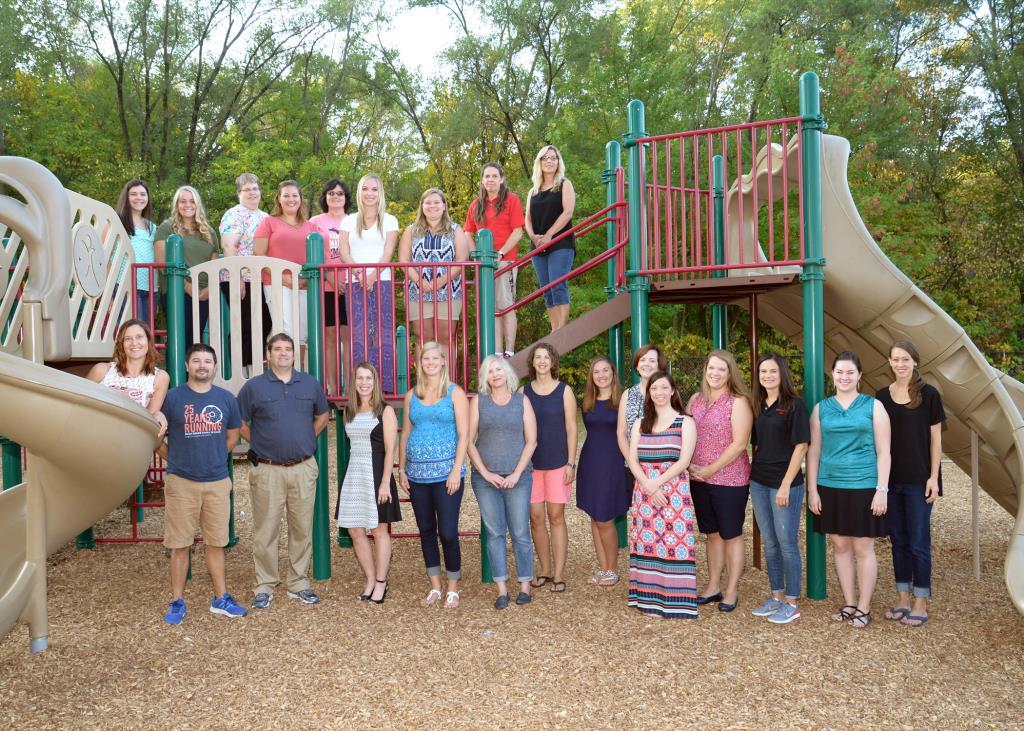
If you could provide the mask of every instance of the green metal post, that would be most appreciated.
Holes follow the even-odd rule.
[[[804,209],[805,263],[801,277],[803,288],[804,361],[805,400],[809,409],[824,398],[824,269],[821,190],[821,134],[826,125],[820,110],[820,89],[817,75],[811,71],[801,75],[799,109],[803,121],[802,134],[802,168]],[[826,598],[825,536],[811,529],[812,516],[807,510],[807,598],[820,600]]]
[[[494,288],[494,277],[498,262],[498,255],[493,246],[493,237],[490,230],[483,229],[478,232],[476,249],[471,254],[472,258],[482,263],[477,276],[478,298],[478,310],[477,317],[479,330],[478,343],[478,355],[481,362],[486,356],[493,355],[496,349]],[[485,526],[481,517],[480,526],[481,577],[482,583],[493,583],[493,577],[486,550],[487,534]]]
[[[724,159],[720,154],[713,157],[713,263],[720,266],[725,264],[725,232],[724,209]],[[714,347],[718,349],[726,349],[728,342],[727,305],[723,303],[715,303],[712,310],[712,330]],[[723,278],[727,276],[725,270],[714,270],[711,278]]]
[[[22,450],[20,445],[4,437],[0,437],[0,450],[2,450],[3,490],[9,489],[21,483],[23,479],[21,461]]]
[[[185,384],[186,379],[184,354],[188,345],[185,341],[185,317],[191,317],[191,312],[185,312],[184,287],[185,279],[189,271],[184,264],[183,239],[174,233],[166,240],[167,311],[165,315],[167,323],[167,340],[166,359],[171,388]]]
[[[310,374],[324,385],[322,337],[323,321],[321,280],[319,266],[323,261],[323,239],[321,234],[315,233],[307,236],[306,245],[306,260],[300,275],[307,283],[307,316],[308,328],[307,353]],[[326,580],[331,578],[330,532],[329,521],[329,490],[327,428],[317,438],[316,458],[318,466],[318,472],[313,517],[312,539],[313,549],[313,576],[315,580]]]
[[[408,343],[408,333],[405,325],[401,325],[396,328],[396,364],[397,376],[396,387],[399,394],[404,395],[409,389]],[[400,425],[403,418],[403,410],[401,406],[397,409],[397,415]]]
[[[628,153],[628,165],[629,267],[627,273],[628,288],[631,300],[631,343],[633,352],[649,342],[648,297],[650,286],[649,278],[639,274],[645,263],[645,205],[646,187],[643,166],[643,150],[638,140],[646,136],[644,105],[640,100],[631,100],[628,105],[628,130],[621,140]],[[638,380],[634,373],[634,380]]]
[[[616,173],[621,161],[621,147],[618,141],[612,140],[607,143],[605,149],[605,167],[600,178],[605,185],[607,207],[618,202]],[[624,328],[622,322],[610,327],[608,334],[608,355],[614,365],[620,381],[624,381],[627,375],[625,371]],[[610,300],[618,296],[616,262],[614,258],[607,262],[607,283],[605,289],[606,299]],[[626,516],[622,515],[615,519],[619,549],[627,546]],[[616,222],[609,222],[606,227],[606,242],[608,250],[615,247],[618,237],[618,228]]]

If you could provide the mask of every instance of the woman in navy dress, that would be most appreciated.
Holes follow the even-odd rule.
[[[591,582],[602,586],[612,586],[620,580],[617,570],[618,540],[614,520],[628,511],[629,503],[625,474],[621,467],[622,458],[617,439],[618,409],[622,391],[614,366],[607,356],[597,356],[590,363],[583,404],[583,420],[586,430],[586,440],[582,448],[577,475],[577,506],[591,517],[591,530],[599,566]]]

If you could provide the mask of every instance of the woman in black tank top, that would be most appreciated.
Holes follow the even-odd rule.
[[[565,164],[556,146],[548,145],[542,148],[535,159],[532,178],[533,182],[528,198],[525,220],[525,227],[534,248],[543,250],[532,258],[536,270],[539,288],[543,288],[571,271],[575,252],[575,242],[571,221],[575,205],[575,193],[572,184],[565,176]],[[569,288],[567,282],[561,282],[543,292],[552,332],[564,326],[569,318]],[[568,234],[553,243],[549,243],[563,234]]]

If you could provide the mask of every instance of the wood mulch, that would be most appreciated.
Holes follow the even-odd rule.
[[[364,581],[350,550],[333,546],[333,578],[313,584],[324,600],[316,608],[297,604],[280,589],[269,609],[235,621],[206,612],[212,591],[196,551],[196,577],[186,590],[190,613],[179,628],[161,622],[168,598],[166,557],[160,545],[106,545],[87,553],[67,547],[50,558],[51,649],[35,657],[27,652],[27,628],[19,624],[0,644],[0,728],[30,728],[405,727],[582,728],[1023,728],[1024,724],[1024,623],[1009,602],[1002,580],[1002,560],[1013,519],[985,495],[982,499],[982,581],[971,575],[970,481],[951,464],[946,464],[946,493],[934,515],[934,619],[918,630],[880,619],[894,597],[888,542],[878,541],[879,591],[873,606],[874,623],[864,632],[829,621],[839,592],[830,563],[827,601],[801,603],[802,619],[779,627],[749,614],[768,592],[764,573],[749,567],[742,578],[740,607],[730,615],[703,608],[697,622],[650,619],[626,607],[626,583],[603,589],[586,583],[595,568],[588,521],[578,509],[569,508],[570,554],[566,594],[538,590],[531,606],[493,611],[494,587],[479,582],[480,550],[476,538],[463,538],[464,572],[462,607],[455,611],[423,609],[418,602],[428,587],[417,540],[397,540],[387,602],[379,608],[354,600]],[[248,603],[253,581],[246,467],[236,462],[240,544],[227,555],[228,589]],[[96,529],[98,535],[126,534],[127,511],[121,508]],[[471,491],[467,490],[462,525],[473,527],[479,518]],[[150,511],[143,528],[150,535],[160,534],[160,511]],[[405,529],[414,529],[411,507],[404,505]]]

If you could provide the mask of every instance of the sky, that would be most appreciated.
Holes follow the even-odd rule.
[[[383,38],[399,51],[402,61],[409,67],[428,74],[437,69],[438,63],[437,58],[451,43],[461,31],[457,31],[448,11],[442,8],[407,8],[403,2],[391,3],[397,13],[389,29],[382,33]]]

